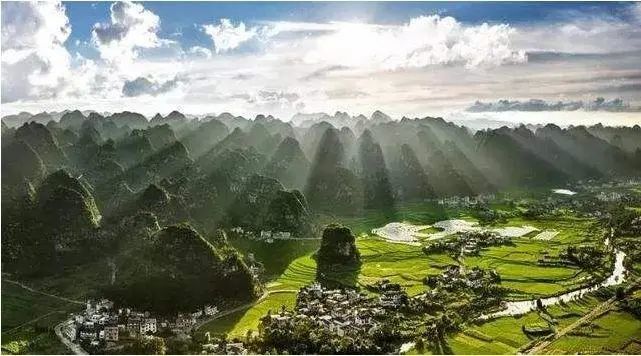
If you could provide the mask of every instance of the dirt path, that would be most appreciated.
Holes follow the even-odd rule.
[[[54,328],[55,333],[61,342],[71,351],[76,355],[86,355],[88,354],[80,345],[76,344],[69,340],[63,332],[63,328],[67,321],[63,321],[62,323],[57,324]]]
[[[20,282],[6,279],[3,279],[2,281],[16,285],[20,287],[33,293],[44,295],[53,298],[67,302],[76,304],[81,305],[85,305],[85,303],[81,301],[63,297],[45,292],[34,289]]]
[[[616,301],[616,297],[613,297],[598,305],[588,313],[573,323],[557,332],[554,336],[548,339],[543,339],[537,343],[536,343],[525,353],[530,354],[539,354],[552,343],[558,339],[572,331],[583,324],[587,324],[610,310]]]

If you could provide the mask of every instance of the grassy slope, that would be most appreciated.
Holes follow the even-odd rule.
[[[77,311],[82,308],[75,304],[66,302],[36,293],[31,292],[16,285],[2,281],[2,344],[3,352],[16,353],[45,353],[58,354],[68,352],[65,346],[61,344],[54,333],[53,328],[56,324],[65,319],[69,312]]]

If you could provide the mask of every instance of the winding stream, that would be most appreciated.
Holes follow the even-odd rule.
[[[601,288],[620,284],[625,281],[626,270],[624,265],[624,261],[626,256],[625,252],[618,250],[614,250],[615,256],[615,262],[613,272],[606,280],[591,286],[569,292],[555,297],[541,298],[540,300],[543,306],[551,306],[563,302],[568,302],[582,297],[587,294],[595,291]],[[537,309],[537,299],[531,300],[506,302],[502,305],[506,308],[494,313],[483,315],[478,319],[485,320],[508,316],[522,315]],[[609,246],[610,241],[609,236],[604,242],[606,246]],[[611,237],[614,231],[611,231]]]

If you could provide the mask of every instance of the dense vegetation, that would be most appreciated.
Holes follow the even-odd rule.
[[[250,244],[276,232],[292,238],[322,238],[314,260],[306,252],[292,253],[294,261],[279,261],[276,276],[299,273],[294,278],[277,280],[288,293],[317,278],[364,285],[381,276],[398,255],[407,260],[391,276],[413,295],[427,288],[445,291],[425,299],[441,298],[444,304],[469,303],[474,310],[461,307],[454,314],[441,304],[429,317],[429,325],[439,325],[437,329],[420,330],[420,339],[441,353],[446,333],[457,331],[462,321],[477,316],[480,309],[496,306],[507,291],[497,286],[502,281],[492,269],[495,263],[510,293],[532,293],[515,275],[527,264],[519,259],[534,250],[543,250],[543,242],[531,242],[532,251],[521,246],[521,257],[503,254],[503,248],[513,247],[510,242],[484,235],[477,249],[462,253],[463,238],[453,238],[431,246],[425,251],[398,246],[385,253],[381,241],[354,239],[361,234],[390,221],[407,218],[403,206],[455,196],[469,196],[512,189],[559,188],[577,181],[620,179],[641,176],[641,128],[577,127],[561,128],[556,126],[504,128],[474,132],[438,118],[392,120],[378,111],[370,118],[342,113],[304,121],[299,127],[262,114],[252,120],[226,113],[195,119],[176,112],[148,120],[141,114],[126,112],[107,115],[69,111],[57,119],[47,113],[3,118],[2,126],[2,269],[18,279],[57,278],[94,264],[102,266],[98,292],[121,303],[164,313],[188,311],[207,303],[243,302],[258,298],[262,288],[248,265],[256,257],[278,259],[264,251],[253,251]],[[554,280],[570,284],[584,277],[577,270],[600,271],[609,261],[604,251],[591,245],[571,247],[563,244],[551,249],[560,260]],[[513,218],[554,220],[560,213],[544,201],[518,207],[476,206],[466,212],[484,224],[502,224]],[[639,213],[620,208],[600,217],[618,231],[613,243],[638,260]],[[330,224],[321,234],[318,222],[338,218],[354,221],[350,228]],[[429,222],[448,217],[443,207],[430,211]],[[465,257],[468,271],[447,267]],[[587,211],[602,203],[586,199],[582,209]],[[227,241],[226,233],[234,230],[241,241]],[[472,283],[480,289],[463,291],[462,285]],[[550,266],[528,266],[534,274]],[[375,352],[367,346],[345,350]],[[638,303],[629,301],[628,309],[638,311]],[[260,308],[268,308],[273,299],[265,299]],[[479,255],[481,249],[490,256],[484,260]],[[460,282],[460,286],[445,283],[447,279]],[[566,287],[554,284],[553,293]],[[425,276],[446,271],[429,280]],[[233,245],[244,247],[242,255]]]

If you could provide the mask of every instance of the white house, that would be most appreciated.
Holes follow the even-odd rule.
[[[115,326],[108,326],[104,328],[104,337],[105,341],[114,341],[112,342],[118,341],[119,337],[119,328]]]
[[[143,334],[152,333],[156,333],[157,329],[157,323],[155,318],[148,318],[144,319],[140,326],[140,332]]]
[[[218,313],[218,309],[216,306],[206,305],[204,309],[204,311],[205,315],[210,316],[212,316]]]

